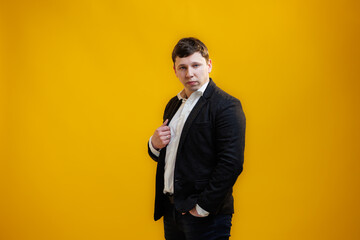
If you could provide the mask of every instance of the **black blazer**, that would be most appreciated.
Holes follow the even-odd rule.
[[[174,177],[174,200],[175,208],[181,212],[186,212],[190,210],[197,204],[211,214],[231,214],[234,212],[233,203],[232,188],[237,178],[243,169],[245,136],[245,118],[240,101],[226,93],[216,86],[210,77],[210,81],[203,95],[199,100],[191,112],[186,121],[181,135],[176,158]],[[166,148],[161,149],[159,157],[157,157],[148,149],[149,154],[157,163],[155,208],[154,219],[157,220],[163,216],[167,198],[163,193],[164,183],[164,172]],[[182,103],[175,95],[168,103],[165,109],[163,120],[169,119],[169,123]]]

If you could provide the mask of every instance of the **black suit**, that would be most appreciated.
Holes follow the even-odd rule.
[[[203,95],[199,100],[191,112],[186,121],[181,135],[176,158],[174,177],[174,200],[175,208],[180,212],[189,212],[197,203],[202,208],[212,214],[230,214],[234,213],[233,204],[232,188],[237,178],[243,169],[245,134],[245,116],[242,109],[240,101],[226,93],[216,86],[211,79]],[[163,194],[164,182],[164,168],[165,164],[166,148],[160,151],[159,157],[156,157],[149,148],[149,154],[157,163],[155,211],[154,218],[156,220],[160,219],[164,214],[167,197]],[[170,100],[165,109],[163,120],[169,119],[169,123],[182,103],[176,96]]]

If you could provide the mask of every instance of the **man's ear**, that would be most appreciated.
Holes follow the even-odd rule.
[[[212,63],[211,59],[209,59],[208,64],[208,73],[210,73],[212,69]]]
[[[176,75],[176,73],[175,64],[174,66],[173,64],[173,69]]]

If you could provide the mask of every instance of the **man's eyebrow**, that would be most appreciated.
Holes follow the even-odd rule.
[[[194,61],[196,62],[191,62],[190,65],[197,64],[201,65],[203,63],[199,62],[198,62]],[[187,64],[179,64],[178,67],[183,66],[187,66]]]

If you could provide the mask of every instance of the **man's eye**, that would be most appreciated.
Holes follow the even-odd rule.
[[[196,64],[192,66],[195,68],[200,67],[198,66],[200,65]]]
[[[185,69],[185,67],[181,67],[178,69],[182,69],[181,70]]]

